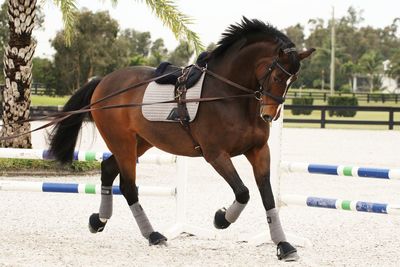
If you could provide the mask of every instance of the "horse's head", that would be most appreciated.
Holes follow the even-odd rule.
[[[292,46],[285,48],[279,48],[277,54],[273,56],[260,59],[256,64],[255,74],[258,81],[259,87],[258,91],[256,93],[257,98],[260,100],[261,104],[260,116],[266,121],[276,120],[280,116],[281,106],[284,103],[286,95],[291,85],[297,78],[300,67],[300,62],[311,55],[316,50],[312,48],[298,53],[293,44]]]
[[[207,60],[211,60],[216,59],[219,64],[219,72],[224,76],[237,83],[245,86],[255,93],[256,98],[260,101],[261,110],[260,114],[263,119],[267,121],[276,120],[280,114],[280,106],[284,102],[287,91],[292,83],[296,80],[298,72],[300,68],[300,62],[311,55],[316,49],[311,49],[301,52],[297,52],[295,46],[289,38],[284,34],[271,25],[258,20],[250,20],[244,17],[240,24],[231,25],[223,34],[223,38],[218,42],[218,46],[207,56]]]

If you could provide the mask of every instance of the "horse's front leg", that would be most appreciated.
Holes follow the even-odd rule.
[[[297,251],[291,244],[287,242],[286,237],[282,228],[280,221],[278,210],[275,205],[275,203],[270,181],[270,153],[268,143],[263,146],[254,148],[247,152],[245,155],[252,165],[257,185],[266,211],[269,228],[272,241],[277,245],[277,253],[278,259],[288,261],[294,261],[298,259]]]
[[[222,152],[212,155],[204,154],[205,158],[224,179],[225,179],[232,189],[235,195],[235,199],[228,209],[224,208],[220,209],[215,213],[214,222],[214,226],[219,229],[223,229],[228,228],[230,224],[235,222],[245,207],[249,199],[249,190],[243,183],[234,167],[232,162],[228,153]]]

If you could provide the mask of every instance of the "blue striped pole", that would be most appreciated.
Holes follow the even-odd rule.
[[[27,159],[50,160],[54,160],[54,156],[50,154],[48,150],[38,149],[24,149],[4,148],[0,148],[0,158],[8,158]],[[106,152],[80,151],[75,151],[73,156],[73,160],[80,161],[96,161],[100,162],[108,158],[112,155],[111,152],[106,151]],[[145,154],[136,161],[139,163],[148,163],[165,164],[176,163],[176,156],[167,154]]]
[[[0,180],[0,191],[13,191],[36,192],[59,193],[69,193],[92,194],[101,194],[101,186],[98,184],[83,183],[85,184],[73,183],[45,182],[12,181]],[[145,186],[138,186],[137,188],[140,196],[176,196],[176,187],[167,187]],[[121,195],[120,191],[119,186],[112,186],[113,194]]]
[[[329,198],[309,196],[293,195],[289,194],[281,195],[281,202],[287,205],[291,204],[296,205],[311,207],[334,209],[353,211],[360,212],[364,212],[384,214],[389,214],[400,215],[400,204],[392,205],[394,204],[378,203],[371,202],[352,200],[346,200],[334,198]]]
[[[294,162],[284,162],[280,165],[282,169],[289,172],[295,172],[317,174],[335,175],[342,176],[347,176],[367,178],[388,179],[400,179],[400,169],[378,168],[365,167],[361,167],[342,165],[336,165],[314,164]]]

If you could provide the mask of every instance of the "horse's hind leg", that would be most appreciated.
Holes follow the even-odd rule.
[[[154,230],[146,214],[139,201],[136,183],[136,163],[138,152],[142,154],[146,150],[151,146],[142,143],[138,148],[138,140],[140,143],[140,139],[135,135],[132,136],[132,133],[126,133],[119,137],[118,142],[115,141],[116,146],[111,145],[110,147],[115,157],[119,167],[120,173],[120,189],[128,204],[142,234],[145,238],[149,240],[150,245],[162,244],[167,240],[166,237]],[[139,147],[141,151],[137,151]]]
[[[119,167],[113,154],[101,163],[101,202],[99,210],[99,213],[94,213],[90,216],[89,221],[89,230],[93,233],[101,232],[104,228],[107,220],[111,218],[113,209],[113,197],[112,186],[115,179],[119,173]],[[148,149],[152,147],[148,142],[138,136],[137,141],[137,153],[139,157],[145,153]]]
[[[218,210],[215,215],[214,220],[214,226],[219,229],[224,229],[228,227],[232,223],[236,221],[240,214],[243,210],[249,200],[249,190],[243,183],[234,167],[229,155],[230,154],[225,153],[221,153],[215,157],[211,157],[205,154],[206,159],[214,168],[228,183],[232,189],[235,195],[235,200],[228,209],[223,208]]]
[[[94,213],[90,216],[89,221],[89,230],[93,233],[102,232],[106,224],[107,220],[111,218],[113,209],[113,197],[112,186],[114,181],[116,177],[119,173],[119,169],[116,161],[114,156],[112,155],[101,163],[101,202],[99,210],[99,213]]]
[[[245,155],[252,165],[255,177],[262,199],[266,211],[269,228],[272,241],[277,245],[278,251],[278,259],[286,261],[294,261],[298,259],[297,250],[289,243],[288,243],[280,222],[278,211],[275,206],[275,203],[270,181],[270,154],[268,145],[266,144],[262,147],[254,148],[246,153]]]

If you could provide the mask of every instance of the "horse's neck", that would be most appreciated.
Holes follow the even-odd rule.
[[[254,61],[250,58],[246,58],[244,54],[243,57],[230,57],[227,55],[217,60],[210,62],[209,67],[211,71],[215,72],[225,78],[252,90],[256,90],[258,86],[257,80],[254,77]],[[225,103],[230,106],[231,116],[234,117],[242,117],[249,121],[253,121],[258,120],[259,112],[259,105],[255,98],[243,97]],[[216,79],[212,78],[210,82],[203,90],[203,97],[230,96],[249,94],[221,81],[217,81]]]
[[[265,43],[257,43],[248,46],[241,49],[234,49],[230,51],[225,55],[221,58],[216,61],[214,65],[216,71],[222,76],[241,85],[253,90],[256,90],[258,86],[258,82],[255,75],[256,67],[256,63],[262,59],[268,57],[272,57],[275,49],[273,49]]]

